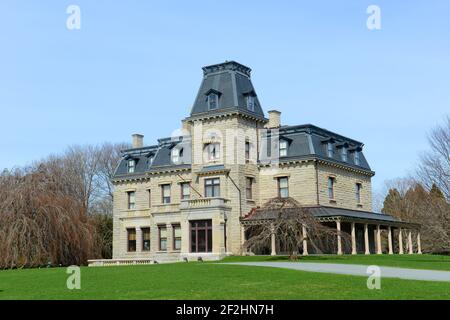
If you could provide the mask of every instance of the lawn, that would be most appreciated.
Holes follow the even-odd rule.
[[[136,266],[81,268],[81,290],[67,290],[66,285],[67,274],[65,268],[9,270],[0,271],[0,299],[450,299],[450,283],[402,280],[398,279],[382,279],[381,290],[368,290],[366,286],[366,277],[350,276],[307,272],[276,268],[256,267],[201,262],[197,263],[183,263]],[[448,258],[440,259],[434,256],[412,256],[408,258],[424,266],[435,263],[444,265]],[[257,259],[262,257],[229,257],[226,261],[243,261],[243,259]],[[390,257],[392,263],[396,263],[407,264],[406,258]],[[348,263],[354,261],[359,264],[364,257],[338,261]],[[336,257],[329,256],[322,262],[336,262]],[[363,260],[369,264],[382,258],[373,256],[373,260]],[[307,261],[317,261],[318,257],[310,256]]]
[[[299,256],[298,262],[332,263],[349,264],[372,265],[419,269],[439,270],[450,271],[450,256],[436,255],[386,255],[344,255],[340,256],[336,255],[321,255]],[[222,261],[229,262],[260,261],[288,261],[288,256],[231,256]]]

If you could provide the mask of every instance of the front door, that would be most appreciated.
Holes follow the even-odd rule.
[[[191,252],[197,253],[202,252],[212,252],[212,220],[196,220],[194,221],[190,221],[190,232]]]

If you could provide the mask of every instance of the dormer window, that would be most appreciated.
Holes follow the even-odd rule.
[[[246,102],[247,108],[249,111],[254,111],[255,101],[255,97],[252,95],[248,95],[246,98]]]
[[[355,150],[354,155],[354,164],[356,165],[360,165],[360,154],[358,150]]]
[[[130,159],[129,161],[128,159],[128,173],[134,173],[135,171],[135,167],[136,161],[134,159]]]
[[[285,140],[280,140],[279,145],[279,155],[280,157],[287,156],[288,142]]]
[[[208,106],[209,110],[214,110],[218,108],[218,101],[219,97],[217,93],[212,92],[208,94]]]
[[[183,156],[183,148],[174,148],[172,151],[172,162],[176,164],[180,163]]]
[[[332,142],[330,141],[328,141],[327,146],[327,153],[328,157],[333,158],[334,156],[334,147]]]
[[[343,146],[341,150],[341,160],[345,162],[346,162],[348,158],[347,147],[345,146]]]

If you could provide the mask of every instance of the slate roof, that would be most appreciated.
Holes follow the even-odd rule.
[[[229,61],[222,63],[203,67],[204,76],[199,90],[190,114],[191,117],[222,113],[222,112],[237,111],[265,120],[264,114],[250,78],[251,69],[234,61]],[[213,110],[209,110],[208,105],[208,95],[211,91],[219,93],[218,108]],[[255,96],[255,102],[254,111],[247,110],[246,97],[248,94]]]
[[[204,77],[191,112],[191,118],[201,117],[205,115],[235,111],[252,116],[265,121],[264,114],[250,78],[251,69],[234,61],[207,66],[203,68]],[[363,143],[310,124],[291,126],[283,126],[279,128],[279,138],[287,140],[288,144],[287,156],[280,158],[280,162],[301,159],[319,159],[330,162],[344,165],[367,171],[374,175],[362,151]],[[190,167],[190,165],[181,163],[176,164],[171,161],[171,151],[177,144],[181,143],[190,149],[191,140],[181,137],[167,138],[157,140],[159,144],[141,148],[124,150],[122,160],[119,164],[115,173],[115,177],[139,175],[148,172]],[[211,91],[220,92],[219,104],[218,109],[208,110],[206,93]],[[255,107],[254,111],[247,110],[245,96],[249,94],[255,95]],[[136,159],[135,173],[128,173],[128,158]],[[344,144],[348,151],[348,161],[343,161],[339,151]],[[327,141],[332,141],[334,156],[330,158],[327,153]],[[358,151],[360,160],[359,164],[355,164],[355,151]],[[262,145],[261,153],[267,152]],[[269,137],[275,134],[270,131]]]
[[[291,126],[282,126],[279,130],[279,140],[285,139],[288,143],[287,156],[280,158],[280,161],[286,161],[292,159],[308,158],[312,157],[345,165],[364,170],[372,171],[362,151],[364,144],[360,142],[310,124]],[[327,142],[331,139],[334,152],[333,157],[328,157],[327,148]],[[341,148],[345,145],[347,149],[347,160],[343,162],[341,154]],[[359,153],[359,165],[355,161],[355,152]]]
[[[356,219],[366,220],[381,221],[379,222],[403,223],[402,221],[390,215],[365,211],[356,210],[332,207],[322,206],[313,206],[311,207],[304,207],[304,209],[308,210],[313,216],[317,218],[334,217],[344,217]],[[241,219],[243,221],[253,221],[270,220],[276,218],[279,213],[279,211],[275,209],[274,210],[270,210],[262,208],[254,208],[248,215]]]
[[[185,147],[191,145],[190,140],[183,137],[178,137],[174,138],[164,138],[158,140],[159,144],[147,147],[123,150],[122,152],[123,156],[115,172],[114,178],[126,175],[132,176],[141,174],[147,172],[168,170],[171,169],[179,169],[190,168],[191,164],[181,163],[177,163],[172,162],[172,149],[178,145]],[[131,159],[135,160],[135,173],[128,173],[128,160]]]

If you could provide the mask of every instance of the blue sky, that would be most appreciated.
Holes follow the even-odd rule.
[[[0,109],[1,113],[0,168],[24,165],[53,153],[58,153],[71,144],[130,141],[132,132],[144,133],[146,143],[154,143],[158,137],[168,136],[188,114],[201,81],[202,66],[234,59],[253,68],[252,79],[265,111],[275,108],[281,111],[283,124],[312,123],[365,143],[365,154],[376,173],[373,182],[375,190],[380,190],[385,180],[404,175],[413,170],[420,152],[427,149],[426,133],[450,111],[450,1],[276,1],[90,1],[84,0],[62,1],[2,0],[0,4]],[[81,30],[69,31],[66,27],[66,9],[71,3],[81,7]],[[366,8],[373,3],[381,8],[382,30],[368,30]]]

